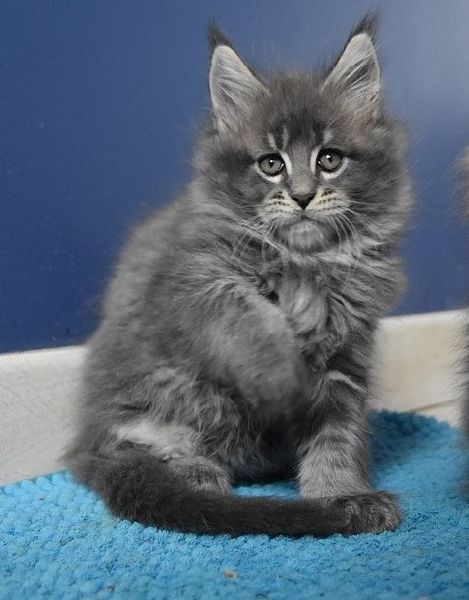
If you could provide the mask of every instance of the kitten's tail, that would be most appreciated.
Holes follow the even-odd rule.
[[[363,530],[363,521],[370,509],[369,500],[377,494],[363,494],[359,496],[335,498],[324,500],[285,500],[262,497],[245,497],[189,488],[167,465],[142,449],[120,451],[118,457],[107,458],[87,453],[79,453],[71,460],[71,467],[77,479],[92,488],[102,496],[111,512],[120,517],[161,528],[191,533],[240,535],[245,534],[258,534],[299,536],[308,534],[322,536],[338,533],[356,533]],[[381,492],[383,503],[392,502],[392,496]]]

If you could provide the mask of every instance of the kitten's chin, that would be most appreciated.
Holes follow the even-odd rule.
[[[334,245],[334,241],[330,233],[326,228],[317,223],[307,220],[303,220],[283,226],[278,229],[278,234],[282,242],[293,250],[301,252],[308,252],[321,250],[325,250]]]

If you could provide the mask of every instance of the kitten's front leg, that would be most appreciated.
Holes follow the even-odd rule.
[[[204,376],[245,399],[254,406],[264,406],[270,413],[277,410],[291,412],[296,404],[302,402],[309,373],[294,333],[287,319],[280,309],[243,282],[217,282],[217,287],[210,280],[205,289],[202,285],[200,295],[191,297],[191,303],[176,309],[173,303],[173,318],[177,313],[178,340],[183,340],[184,346],[178,349],[185,353],[190,349],[189,359],[197,359],[197,368]],[[210,296],[214,288],[218,290],[223,286],[222,291],[216,298]]]
[[[365,409],[367,392],[362,381],[353,375],[353,371],[330,369],[325,375],[320,388],[309,426],[309,430],[300,446],[299,455],[300,462],[299,480],[302,496],[316,498],[342,497],[351,515],[351,532],[378,532],[388,529],[395,529],[400,519],[400,511],[392,495],[385,492],[374,491],[370,482],[369,470],[368,429]],[[345,364],[342,357],[340,363]]]

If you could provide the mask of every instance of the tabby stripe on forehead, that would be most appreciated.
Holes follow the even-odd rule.
[[[267,137],[269,145],[273,150],[278,151],[278,146],[275,140],[275,138],[273,134],[272,133],[268,133]]]
[[[322,143],[323,145],[327,145],[332,141],[334,137],[332,132],[330,129],[326,129],[323,134],[322,139]]]
[[[286,149],[288,144],[289,138],[290,136],[289,131],[286,125],[284,125],[282,135],[282,149]]]
[[[272,133],[268,133],[267,137],[269,145],[276,151],[281,150],[286,150],[289,140],[290,134],[288,129],[286,125],[283,125],[282,131],[280,139],[276,140],[276,136]]]

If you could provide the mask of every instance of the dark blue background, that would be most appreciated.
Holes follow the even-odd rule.
[[[387,91],[392,107],[408,121],[411,135],[410,160],[420,204],[404,250],[411,281],[408,295],[398,308],[399,313],[437,311],[461,306],[467,293],[469,268],[466,233],[458,212],[454,162],[469,139],[469,4],[466,0],[398,0],[377,2],[340,0],[198,1],[92,0],[2,0],[0,8],[0,352],[82,342],[95,326],[100,298],[120,246],[131,224],[171,197],[188,178],[192,144],[197,124],[209,107],[206,81],[208,52],[205,35],[206,20],[215,15],[245,57],[259,67],[281,65],[318,66],[338,52],[356,21],[372,6],[381,11],[380,48]]]

